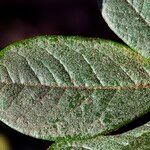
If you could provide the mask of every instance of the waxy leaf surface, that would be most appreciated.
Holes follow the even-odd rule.
[[[102,14],[104,18],[108,24],[111,29],[127,44],[132,48],[140,53],[145,57],[149,58],[150,56],[150,1],[148,0],[103,0],[103,5]]]
[[[104,134],[117,129],[126,124],[150,111],[150,89],[149,85],[150,81],[149,70],[149,61],[125,47],[109,41],[105,41],[98,39],[91,39],[72,37],[50,37],[44,36],[31,39],[9,46],[1,52],[0,65],[0,120],[15,129],[25,134],[38,138],[53,140],[63,137],[74,137],[78,136],[83,137],[93,136],[99,134]]]
[[[93,138],[84,140],[68,141],[57,142],[51,146],[49,150],[149,150],[150,148],[150,122],[149,122],[143,126],[136,128],[123,134],[111,136],[100,136]]]

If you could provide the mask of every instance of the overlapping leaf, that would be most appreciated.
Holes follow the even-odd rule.
[[[123,40],[131,47],[140,53],[144,56],[148,58],[150,57],[150,1],[148,0],[103,0],[103,7],[102,14],[104,18],[108,24],[111,29]]]
[[[149,61],[127,48],[109,41],[105,41],[98,39],[88,39],[73,37],[45,37],[47,36],[26,40],[20,43],[9,46],[2,51],[0,61],[0,119],[5,123],[15,129],[25,134],[33,136],[37,138],[55,140],[62,137],[74,137],[78,136],[83,137],[88,137],[106,133],[117,129],[120,127],[150,111],[150,79],[149,72],[150,66]]]
[[[149,122],[143,126],[139,127],[120,135],[108,136],[100,136],[93,138],[84,140],[68,141],[64,141],[53,144],[49,150],[149,150],[150,148],[150,122]]]

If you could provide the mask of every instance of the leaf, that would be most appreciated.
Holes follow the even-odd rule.
[[[149,0],[103,0],[103,5],[102,14],[105,20],[108,24],[111,29],[127,44],[132,48],[137,51],[144,56],[148,58],[150,57],[150,4]]]
[[[125,133],[120,135],[108,136],[99,136],[97,137],[84,140],[66,141],[59,141],[53,144],[49,149],[50,150],[149,150],[150,148],[150,122],[149,122],[143,126],[139,127]]]
[[[82,137],[86,137],[100,134],[104,134],[117,129],[150,111],[150,80],[149,71],[150,65],[149,61],[124,46],[109,41],[105,41],[98,39],[91,39],[72,37],[52,37],[46,36],[31,39],[9,46],[3,50],[0,60],[0,118],[4,123],[17,130],[25,134],[38,138],[53,140],[64,137],[70,137],[74,138],[78,136]]]

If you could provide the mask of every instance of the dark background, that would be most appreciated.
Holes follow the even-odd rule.
[[[97,37],[114,40],[115,41],[122,42],[109,28],[103,19],[101,15],[101,10],[102,0],[42,0],[0,0],[0,49],[1,49],[13,42],[27,38],[39,35],[76,35],[88,37]],[[0,134],[3,134],[8,140],[12,149],[13,150],[46,150],[51,143],[46,141],[39,140],[23,135],[12,129],[0,122]]]

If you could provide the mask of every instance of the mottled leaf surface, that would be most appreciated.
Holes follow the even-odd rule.
[[[146,57],[150,57],[150,1],[148,0],[103,0],[103,5],[102,14],[104,18],[108,24],[111,29],[125,42],[131,47],[135,50],[136,50],[144,56]]]
[[[68,141],[57,142],[51,146],[49,150],[150,150],[150,122],[149,122],[143,126],[136,128],[123,134],[111,136],[100,136],[93,138],[84,140]]]
[[[44,36],[31,39],[9,46],[2,51],[0,61],[0,118],[4,123],[21,132],[34,137],[39,138],[53,140],[63,137],[75,137],[77,136],[86,137],[109,132],[115,130],[124,125],[150,111],[150,90],[149,61],[125,47],[109,41],[105,41],[98,39],[91,39],[72,37],[50,37]]]

